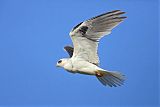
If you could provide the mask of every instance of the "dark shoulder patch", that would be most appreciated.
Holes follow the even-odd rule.
[[[72,31],[73,31],[80,26],[83,22],[80,23],[74,27]]]
[[[86,26],[82,26],[79,31],[84,35],[84,33],[85,35],[88,29],[88,27]]]

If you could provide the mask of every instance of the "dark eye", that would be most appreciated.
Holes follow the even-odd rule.
[[[59,60],[58,63],[61,63],[62,61],[63,60]]]

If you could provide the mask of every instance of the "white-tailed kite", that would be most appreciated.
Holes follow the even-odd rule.
[[[70,46],[65,46],[64,48],[68,53],[70,57],[71,58],[65,58],[61,59],[57,62],[57,66],[59,67],[63,67],[66,70],[72,73],[78,73],[83,74],[92,75],[96,76],[101,83],[106,86],[107,85],[111,87],[114,86],[114,87],[122,85],[124,81],[124,75],[118,72],[112,72],[103,69],[98,66],[99,64],[99,58],[97,53],[99,40],[104,36],[110,34],[113,28],[120,24],[126,17],[120,15],[126,13],[119,10],[113,10],[115,11],[108,12],[92,18],[83,22],[80,23],[71,30],[70,35],[71,38],[73,43],[74,48]]]

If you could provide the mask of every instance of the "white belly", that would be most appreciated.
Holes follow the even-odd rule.
[[[98,67],[97,66],[93,64],[83,60],[78,60],[80,61],[74,61],[72,62],[73,66],[73,69],[72,70],[78,73],[90,75],[95,75],[95,71],[97,71]]]

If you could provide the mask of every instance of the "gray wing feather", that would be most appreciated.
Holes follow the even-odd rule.
[[[74,47],[74,51],[73,56],[82,55],[84,55],[80,57],[84,57],[85,60],[87,60],[92,63],[97,64],[99,63],[99,60],[97,52],[98,45],[100,38],[101,38],[106,35],[110,34],[112,29],[121,23],[126,17],[120,15],[126,13],[119,10],[115,10],[115,11],[108,12],[92,18],[83,22],[79,23],[78,25],[74,27],[70,33],[70,35],[72,39]],[[83,50],[84,51],[79,51],[79,50]]]
[[[84,25],[88,26],[88,30],[86,32],[86,37],[87,37],[94,40],[98,40],[102,37],[111,33],[111,30],[123,21],[126,17],[122,16],[119,15],[121,15],[125,13],[126,12],[121,12],[120,10],[117,10],[110,12],[97,16],[94,18],[92,18],[88,20],[85,23],[84,21]]]

